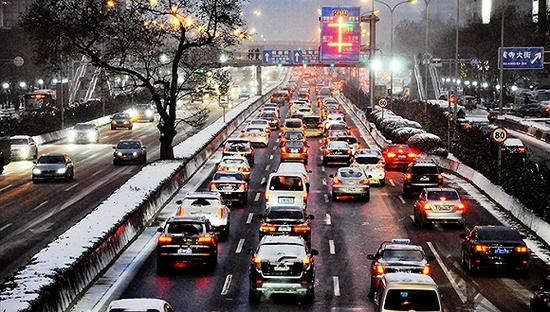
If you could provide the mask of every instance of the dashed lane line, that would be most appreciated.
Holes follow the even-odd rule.
[[[1,232],[13,224],[11,223],[9,223],[5,225],[0,228],[0,232]]]
[[[328,194],[324,194],[324,199],[325,203],[328,203],[329,201]]]
[[[245,240],[244,238],[241,238],[239,241],[235,251],[236,254],[240,254],[242,250]]]
[[[327,185],[326,177],[325,179],[324,177],[322,181],[323,185]]]
[[[341,295],[339,281],[339,277],[337,276],[333,276],[333,284],[334,296],[336,297],[340,297]]]
[[[406,204],[406,202],[403,197],[404,196],[400,195],[398,196],[400,200],[402,203],[402,204]]]
[[[330,254],[334,255],[335,253],[335,247],[334,240],[329,240],[329,248]]]
[[[265,171],[269,171],[270,169],[270,164],[268,164],[267,166],[266,164]]]
[[[2,192],[10,188],[11,186],[12,188],[12,184],[10,184],[0,189],[0,192]]]
[[[38,205],[34,208],[31,210],[33,211],[37,210],[45,205],[50,201],[47,200]]]
[[[326,170],[325,166],[321,166],[321,171],[323,172],[327,171]]]
[[[253,217],[253,213],[249,213],[248,216],[247,221],[246,219],[246,224],[250,224],[252,220]]]
[[[331,225],[332,224],[331,219],[331,215],[328,213],[326,213],[326,217],[325,222],[327,225]]]
[[[98,171],[97,171],[91,175],[92,177],[102,173],[102,171],[100,170]]]
[[[261,184],[262,185],[266,182],[266,178],[264,177],[262,177]]]
[[[393,179],[389,179],[390,184],[395,187],[395,183],[394,183]]]
[[[258,202],[260,197],[260,193],[256,193],[254,200],[256,202]]]
[[[231,284],[232,278],[232,274],[228,274],[226,277],[222,290],[220,294],[223,296],[227,295],[229,291]]]
[[[77,183],[73,184],[72,186],[70,186],[64,190],[66,192],[71,190],[79,185],[79,183]]]

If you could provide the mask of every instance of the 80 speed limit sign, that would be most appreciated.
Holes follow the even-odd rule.
[[[503,144],[506,140],[508,138],[508,134],[506,130],[507,129],[501,128],[503,127],[498,127],[491,132],[491,138],[495,143],[499,144]]]

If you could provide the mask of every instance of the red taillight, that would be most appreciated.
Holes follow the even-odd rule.
[[[229,168],[225,166],[219,166],[218,169],[218,171],[227,171]]]
[[[526,253],[528,252],[528,248],[525,246],[516,246],[514,250],[518,253]]]
[[[277,227],[273,225],[269,224],[262,224],[260,227],[260,232],[275,232],[277,229]]]
[[[226,152],[230,152],[230,149],[226,147],[227,148],[224,148],[223,152],[226,153]]]
[[[426,203],[425,205],[424,203],[423,209],[426,210],[431,210],[432,209],[430,205],[431,204]]]
[[[259,256],[254,256],[252,260],[253,264],[258,268],[262,267],[261,266],[262,260]],[[261,280],[258,280],[257,283],[258,283],[258,281],[261,283]]]
[[[443,180],[443,175],[439,174],[438,173],[438,178],[439,180]]]
[[[289,151],[290,150],[286,147],[282,147],[281,149],[281,153],[288,153]]]
[[[412,174],[406,174],[405,178],[406,178],[407,181],[410,181],[412,178]]]
[[[293,227],[293,231],[297,233],[306,233],[311,231],[311,229],[309,225],[305,224],[301,225],[297,225]]]
[[[165,234],[163,234],[159,237],[158,242],[160,244],[167,244],[172,243],[173,239],[172,236]]]
[[[217,187],[215,183],[210,183],[210,190],[217,190]]]
[[[214,242],[214,238],[212,236],[206,235],[208,236],[202,236],[198,238],[198,243],[209,244],[210,244]]]
[[[407,157],[412,158],[416,157],[416,154],[411,152],[407,154]]]
[[[219,218],[222,218],[224,213],[223,208],[219,207],[221,208],[218,208],[218,214],[217,214]]]
[[[363,179],[361,182],[361,184],[365,185],[369,185],[370,184],[369,179]]]
[[[244,167],[239,168],[239,171],[242,172],[249,172],[250,170],[251,169]]]
[[[305,257],[303,260],[304,267],[305,266],[309,266],[311,263],[311,259],[309,257]]]
[[[246,190],[246,183],[240,183],[239,186],[239,190]]]
[[[476,244],[474,247],[474,251],[480,253],[488,253],[490,251],[490,247],[486,246],[482,244]]]
[[[455,207],[457,210],[463,210],[465,209],[465,205],[462,203],[457,204]]]
[[[526,149],[524,147],[520,147],[517,149],[519,153],[525,153]]]
[[[421,273],[425,275],[431,275],[431,267],[429,265],[425,265],[422,269]]]
[[[332,181],[333,185],[340,184],[342,183],[342,181],[336,177],[333,177]]]
[[[373,270],[376,275],[381,275],[385,273],[385,269],[383,265],[379,263],[376,263],[374,266]]]
[[[325,155],[329,155],[331,153],[330,150],[326,149],[325,148],[324,153]]]
[[[395,153],[391,152],[389,153],[387,153],[387,157],[389,158],[393,158],[397,156]]]

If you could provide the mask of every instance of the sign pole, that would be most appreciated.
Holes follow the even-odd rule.
[[[504,41],[505,19],[505,13],[507,5],[507,0],[502,0],[501,26],[500,33],[500,48],[498,61],[500,66],[499,81],[500,86],[499,103],[499,115],[503,115],[503,97],[504,91],[503,78],[503,74],[504,70],[502,53],[504,48]],[[500,169],[499,174],[500,176]]]
[[[502,162],[502,148],[499,144],[498,148],[497,157],[497,175],[498,173],[497,181],[497,185],[501,186],[501,180]]]
[[[502,164],[502,144],[507,140],[508,134],[505,128],[499,127],[493,130],[490,135],[492,140],[497,144],[498,144],[497,159],[497,185],[501,185],[501,174]]]

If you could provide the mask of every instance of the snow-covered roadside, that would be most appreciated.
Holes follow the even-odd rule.
[[[148,165],[116,191],[93,211],[34,256],[31,262],[17,272],[11,279],[0,286],[0,305],[3,311],[14,311],[33,310],[54,311],[65,310],[81,291],[87,287],[93,280],[142,229],[164,204],[177,190],[210,156],[230,133],[244,120],[247,114],[255,110],[264,100],[265,95],[261,97],[254,97],[239,105],[226,115],[226,123],[218,121],[175,147],[176,155],[186,160],[159,161]],[[278,86],[280,82],[264,90],[264,94],[268,94]]]
[[[52,132],[34,136],[32,137],[34,141],[38,144],[43,144],[58,141],[63,139],[67,137],[69,132],[73,127],[64,129]],[[87,122],[85,123],[90,123],[95,125],[99,127],[106,125],[110,123],[110,116],[105,116]]]

